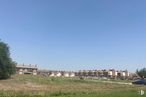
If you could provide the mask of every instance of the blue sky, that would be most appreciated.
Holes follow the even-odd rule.
[[[37,64],[39,68],[43,69],[60,70],[69,70],[92,69],[107,69],[114,68],[120,70],[128,69],[130,71],[134,72],[138,68],[146,67],[146,11],[145,0],[0,0],[0,39],[5,42],[9,44],[12,58],[14,60],[19,64]]]

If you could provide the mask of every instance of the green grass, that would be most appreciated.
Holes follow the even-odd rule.
[[[146,91],[146,86],[129,85],[125,85],[113,83],[107,83],[103,82],[100,80],[81,80],[77,78],[61,78],[47,77],[39,76],[21,75],[16,75],[11,78],[12,79],[6,80],[1,80],[0,83],[0,97],[142,97],[142,96],[138,95],[138,91],[142,90]],[[116,82],[126,82],[125,81],[118,81],[113,81]],[[142,95],[145,97],[146,95]]]

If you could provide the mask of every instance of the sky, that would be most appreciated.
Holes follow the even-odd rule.
[[[19,64],[37,64],[39,69],[60,70],[74,71],[76,70],[103,69],[109,69],[113,68],[117,70],[123,70],[127,69],[131,72],[135,72],[136,70],[141,68],[146,67],[146,7],[146,0],[0,0],[0,39],[5,42],[9,45],[11,54],[11,58]]]

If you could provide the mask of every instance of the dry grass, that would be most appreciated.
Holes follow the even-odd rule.
[[[103,83],[100,81],[93,81],[76,79],[64,78],[51,78],[39,76],[20,75],[16,75],[11,78],[12,79],[6,80],[1,80],[0,83],[0,91],[2,91],[2,93],[5,91],[9,93],[9,91],[13,91],[9,94],[17,93],[21,95],[22,94],[29,94],[31,95],[32,93],[38,95],[43,95],[38,97],[44,97],[45,94],[53,95],[53,97],[54,97],[54,95],[58,95],[62,94],[65,95],[66,93],[70,93],[67,95],[71,95],[81,93],[82,95],[82,93],[86,95],[86,93],[92,93],[96,95],[98,94],[99,95],[104,93],[106,94],[110,93],[114,93],[115,94],[119,92],[127,92],[128,94],[129,90],[131,94],[132,93],[139,91],[137,90],[146,90],[146,87],[144,86],[127,85],[117,84],[107,83]],[[62,97],[67,97],[65,96],[59,96]],[[92,97],[94,95],[90,96]],[[49,97],[48,95],[47,97]],[[107,97],[106,95],[105,97]]]

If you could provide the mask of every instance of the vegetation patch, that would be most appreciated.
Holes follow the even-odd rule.
[[[139,96],[138,91],[142,90],[146,91],[146,86],[142,85],[126,85],[110,83],[103,83],[100,79],[99,81],[97,80],[81,80],[77,78],[62,78],[37,76],[27,75],[13,75],[11,79],[5,80],[1,80],[0,83],[0,97],[140,97],[140,94]]]

